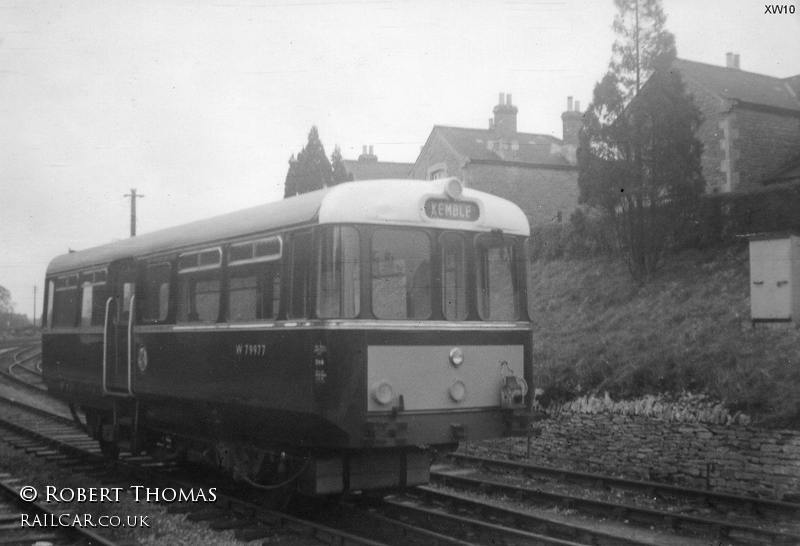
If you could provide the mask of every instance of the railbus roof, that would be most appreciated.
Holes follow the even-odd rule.
[[[467,220],[431,218],[425,213],[425,202],[429,199],[447,199],[444,188],[453,179],[433,180],[418,180],[398,179],[349,182],[301,195],[197,221],[144,234],[80,251],[58,256],[51,261],[47,270],[47,276],[109,263],[117,259],[146,256],[215,244],[228,240],[263,234],[302,225],[343,223],[417,226],[483,232],[497,230],[514,235],[529,236],[529,226],[527,218],[517,205],[494,195],[466,188],[456,200],[477,204],[479,211],[477,219]]]

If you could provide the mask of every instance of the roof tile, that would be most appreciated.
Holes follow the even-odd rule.
[[[561,152],[562,141],[550,135],[527,133],[516,133],[515,138],[510,140],[504,140],[505,150],[501,152],[495,146],[500,139],[492,129],[480,129],[464,128],[436,125],[433,130],[439,132],[456,151],[465,157],[474,160],[503,160],[524,163],[558,165],[569,166],[569,162]],[[491,148],[489,142],[494,144]]]
[[[800,76],[783,79],[736,69],[680,59],[676,59],[673,65],[684,77],[693,80],[720,97],[772,107],[793,110],[800,110],[800,99],[796,90],[800,88]]]

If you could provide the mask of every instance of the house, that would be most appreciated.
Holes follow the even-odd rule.
[[[703,116],[703,121],[696,136],[703,142],[702,168],[708,193],[720,193],[751,190],[770,183],[800,180],[800,75],[784,79],[741,70],[739,54],[727,53],[725,66],[718,66],[677,58],[671,69],[679,73]]]
[[[409,163],[393,162],[380,162],[374,152],[373,145],[362,146],[362,153],[357,160],[343,160],[345,168],[354,180],[387,179],[401,179],[410,178],[410,172],[413,164]]]
[[[578,104],[569,97],[567,111],[562,114],[563,139],[544,134],[517,131],[517,107],[512,102],[511,94],[500,93],[498,103],[493,109],[493,117],[489,119],[489,127],[485,129],[435,125],[411,170],[411,178],[430,179],[452,176],[460,178],[466,186],[497,195],[515,202],[526,212],[532,225],[565,220],[575,207],[578,199],[577,172],[575,157],[582,118]]]

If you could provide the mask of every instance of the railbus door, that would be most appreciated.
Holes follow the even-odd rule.
[[[135,322],[136,265],[133,259],[123,259],[111,263],[108,270],[110,292],[105,304],[103,376],[102,381],[104,394],[120,396],[131,396],[133,392],[132,378],[133,368],[133,329]]]

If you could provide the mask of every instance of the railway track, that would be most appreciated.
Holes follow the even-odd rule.
[[[41,349],[39,343],[29,343],[20,347],[12,347],[3,353],[0,353],[0,358],[7,361],[0,369],[3,375],[12,381],[28,389],[34,389],[42,391],[46,390],[42,377],[41,368]]]
[[[755,515],[771,517],[788,516],[800,519],[800,504],[756,497],[743,496],[708,490],[690,488],[656,482],[628,479],[593,473],[573,471],[512,460],[519,457],[510,453],[497,455],[508,458],[490,458],[457,452],[448,454],[448,460],[460,466],[478,467],[484,470],[533,478],[556,479],[560,482],[591,486],[608,490],[621,490],[635,492],[666,499],[687,499],[722,512],[728,512],[732,510],[748,512]]]
[[[800,512],[800,505],[705,492],[677,487],[623,480],[585,473],[577,473],[505,461],[456,454],[450,459],[460,464],[452,467],[443,466],[431,471],[431,483],[463,492],[478,493],[496,498],[511,499],[515,502],[524,502],[547,509],[564,509],[591,517],[620,521],[646,529],[661,529],[688,537],[702,537],[739,544],[800,544],[797,516]],[[687,504],[686,499],[701,499],[705,506],[714,507],[716,517],[694,515],[698,510],[697,504]],[[636,498],[608,492],[614,488],[636,489],[640,494]],[[729,512],[731,504],[746,509],[750,515],[746,517],[739,512]],[[563,483],[568,480],[580,482],[584,487],[563,488]]]
[[[80,482],[85,488],[94,479],[124,487],[128,484],[139,482],[154,488],[165,488],[177,491],[208,489],[211,482],[216,488],[214,504],[168,503],[164,513],[183,515],[187,521],[216,532],[231,531],[234,538],[246,541],[268,537],[271,542],[302,545],[323,544],[380,546],[384,544],[459,545],[464,543],[415,526],[374,517],[366,510],[351,510],[337,513],[350,516],[338,518],[323,513],[327,508],[312,510],[308,518],[287,512],[268,509],[258,502],[258,492],[242,492],[240,487],[224,480],[212,481],[206,477],[200,479],[174,464],[160,462],[148,457],[122,456],[120,461],[112,463],[103,457],[96,442],[86,437],[84,432],[67,418],[0,398],[0,425],[3,441],[26,454],[55,464],[81,476]],[[386,543],[371,537],[378,535],[387,538]],[[309,512],[307,507],[295,512]]]
[[[0,474],[0,532],[3,544],[89,544],[101,546],[116,546],[117,542],[91,529],[78,526],[66,526],[40,525],[39,522],[56,521],[63,518],[61,512],[43,503],[22,501],[20,491],[23,480],[5,472]]]
[[[186,518],[218,531],[232,530],[237,538],[246,539],[287,535],[288,540],[301,536],[315,544],[482,544],[487,542],[519,544],[800,544],[800,527],[778,528],[786,519],[800,516],[800,505],[590,474],[457,453],[448,458],[454,466],[433,468],[432,487],[418,488],[406,494],[368,502],[349,500],[334,508],[330,505],[317,509],[300,508],[291,513],[267,511],[261,503],[230,485],[221,484],[220,501],[211,507],[168,505],[167,513],[186,513]],[[30,422],[15,431],[19,436],[17,447],[42,456],[64,458],[81,468],[99,464],[107,473],[108,461],[100,456],[98,445],[69,419],[39,410],[42,422]],[[144,457],[124,457],[111,473],[121,470],[145,483],[173,482],[176,487],[200,487],[204,484],[166,464]],[[34,347],[0,353],[0,358],[31,366],[35,359]],[[692,511],[715,510],[720,517],[697,516]],[[574,493],[575,487],[597,490],[587,495]],[[620,497],[619,491],[632,492],[639,497]],[[661,509],[652,507],[654,499],[665,504]],[[39,437],[31,440],[29,432],[35,430]]]

